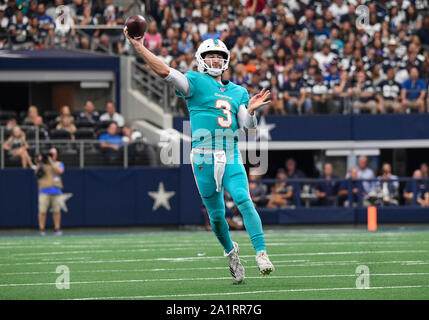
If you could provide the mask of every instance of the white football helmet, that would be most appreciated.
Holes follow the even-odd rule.
[[[212,76],[216,77],[222,74],[228,67],[230,59],[230,53],[223,41],[216,39],[207,39],[201,43],[195,55],[198,65],[198,71],[202,73],[206,73]],[[205,63],[204,59],[205,55],[210,52],[220,53],[224,58],[222,62],[222,68],[214,68]]]

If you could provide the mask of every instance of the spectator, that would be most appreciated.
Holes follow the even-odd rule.
[[[404,67],[402,61],[397,52],[398,44],[394,37],[391,37],[388,42],[387,45],[387,50],[384,50],[382,58],[383,58],[383,70],[386,74],[389,68],[393,68],[395,74],[399,69]]]
[[[194,67],[198,67],[198,64],[194,58],[194,54],[191,52],[189,51],[185,53],[185,58],[179,64],[179,71],[183,73],[185,73],[189,71],[194,70]]]
[[[70,106],[66,105],[63,105],[60,110],[60,113],[55,120],[60,123],[62,115],[63,116],[68,116],[73,123],[74,119],[74,118],[71,112]]]
[[[181,60],[182,60],[184,56],[182,52],[179,49],[178,43],[178,39],[173,39],[171,45],[170,55],[175,59],[178,64]]]
[[[99,37],[100,33],[100,29],[95,30],[91,29],[81,29],[82,32],[78,34],[78,40],[81,48],[86,49],[91,49],[93,41]],[[91,12],[91,8],[89,5],[84,7],[83,12],[83,16],[77,17],[77,22],[79,26],[94,26],[98,25],[98,19],[94,16],[92,16]]]
[[[43,140],[47,140],[49,139],[49,135],[47,126],[43,123],[43,119],[41,116],[37,116],[33,123],[33,125],[38,128],[39,134],[39,139]]]
[[[54,45],[54,30],[55,26],[52,17],[46,14],[46,8],[44,3],[39,3],[37,7],[37,16],[39,23],[39,27],[41,34],[41,36],[47,40],[49,35],[49,42],[48,47],[53,47]]]
[[[61,116],[60,114],[60,122],[57,124],[56,129],[59,130],[65,130],[69,132],[70,132],[73,141],[74,139],[74,135],[77,130],[76,126],[73,123],[73,121],[71,115],[66,114],[62,114]]]
[[[324,19],[320,17],[316,19],[314,33],[314,38],[316,42],[317,47],[318,47],[322,46],[322,50],[324,55],[328,55],[329,52],[327,51],[325,47],[329,48],[330,50],[330,46],[327,44],[323,44],[326,40],[330,38],[330,33],[329,29],[325,27],[324,20]]]
[[[0,6],[0,49],[2,49],[6,46],[8,39],[7,34],[8,32],[9,18],[5,16],[5,10],[4,6]]]
[[[246,72],[245,67],[245,66],[241,63],[236,66],[234,74],[232,77],[231,81],[238,85],[246,85],[249,83],[250,79]]]
[[[119,54],[122,54],[123,48],[124,36],[122,30],[110,29],[105,29],[101,34],[100,39],[94,39],[94,42],[97,47],[100,42],[105,48],[112,49]],[[124,22],[121,16],[124,11],[120,12],[118,8],[114,6],[112,0],[105,0],[105,9],[103,13],[104,20],[107,26],[116,26],[123,25]]]
[[[143,136],[142,136],[141,132],[137,131],[135,127],[134,126],[132,127],[123,126],[121,129],[122,135],[122,141],[125,143],[131,143],[135,142],[139,140],[143,140]]]
[[[122,140],[125,146],[125,144],[127,144],[128,152],[128,156],[131,161],[134,161],[138,150],[141,151],[145,151],[150,152],[150,150],[144,150],[150,147],[149,146],[145,146],[141,144],[140,143],[139,148],[136,143],[139,142],[145,142],[146,139],[142,136],[141,132],[137,131],[135,127],[129,127],[125,126],[121,128]]]
[[[358,180],[358,168],[352,168],[349,170],[348,177],[349,181],[344,181],[339,185],[338,192],[339,202],[344,204],[345,207],[350,207],[350,201],[349,190],[351,190],[351,198],[353,207],[358,207],[360,199],[363,199],[366,195],[363,186],[362,181]],[[366,200],[365,206],[370,205]]]
[[[252,73],[251,76],[250,83],[248,83],[247,88],[250,97],[252,97],[262,90],[263,89],[261,76],[260,73]],[[263,107],[258,110],[262,110],[266,108],[266,106]]]
[[[95,107],[92,101],[88,100],[85,103],[84,107],[84,111],[79,114],[78,119],[81,120],[86,120],[94,124],[99,121],[100,115],[98,111],[94,109],[96,108]]]
[[[15,15],[12,17],[12,21],[9,25],[9,29],[11,33],[12,49],[15,50],[25,50],[30,48],[31,44],[28,40],[27,28],[28,26],[28,18],[23,15],[22,11],[16,11]]]
[[[278,86],[277,78],[274,76],[270,76],[268,90],[270,90],[271,95],[271,102],[264,110],[264,115],[269,113],[268,112],[273,109],[275,114],[286,114],[285,110],[284,109],[284,103],[282,97],[282,95]]]
[[[309,62],[309,59],[305,57],[305,52],[303,48],[301,47],[299,48],[298,48],[296,52],[295,65],[295,69],[299,72],[300,78],[301,78],[303,74],[306,69]]]
[[[287,177],[286,173],[284,169],[280,168],[277,172],[276,179],[281,180],[275,183],[271,188],[271,193],[268,202],[266,206],[267,208],[271,208],[286,207],[293,196],[293,186],[287,185],[286,181]]]
[[[267,189],[266,185],[260,182],[261,176],[258,172],[258,168],[250,168],[249,171],[249,191],[252,200],[257,207],[263,207],[268,203],[267,194]]]
[[[339,32],[338,28],[334,27],[333,29],[332,27],[330,34],[331,50],[337,54],[338,55],[343,51],[344,47],[344,43],[339,37]]]
[[[416,181],[408,181],[405,186],[403,194],[405,201],[405,205],[414,205],[414,191],[416,195],[416,202],[419,206],[424,207],[429,206],[429,190],[428,181],[422,181],[422,171],[418,169],[414,171],[412,178]]]
[[[334,3],[331,4],[328,9],[332,14],[334,18],[335,18],[337,22],[340,22],[342,17],[348,14],[349,12],[349,6],[342,0],[335,0]]]
[[[335,54],[331,52],[330,45],[326,43],[322,46],[322,48],[320,52],[318,52],[314,53],[313,57],[315,58],[318,63],[319,69],[325,74],[327,69],[328,70],[330,63],[336,58]]]
[[[392,175],[391,171],[391,167],[389,163],[383,163],[381,171],[381,175],[377,177],[378,180],[376,186],[380,191],[383,205],[399,205],[399,185],[398,176]]]
[[[341,78],[341,73],[338,67],[338,63],[336,59],[334,59],[329,65],[329,69],[327,74],[324,78],[323,81],[328,83],[330,88],[332,88],[332,94],[333,92],[331,103],[331,108],[332,108],[331,112],[334,113],[338,114],[343,112],[343,110],[341,100],[335,99],[334,88],[340,84]],[[345,88],[343,88],[343,90],[348,90]]]
[[[29,5],[29,7],[27,11],[26,15],[29,19],[33,19],[35,16],[37,19],[37,13],[38,5],[37,0],[30,0]]]
[[[37,125],[35,124],[42,122],[43,124],[43,120],[42,118],[39,114],[38,109],[36,106],[33,105],[29,107],[27,115],[24,119],[23,124],[24,125]]]
[[[302,171],[296,167],[296,161],[292,158],[288,158],[285,162],[286,173],[288,178],[293,179],[301,178],[305,178],[306,176],[303,171]]]
[[[340,51],[338,62],[339,60],[339,68],[342,70],[350,71],[353,61],[353,44],[349,43],[345,43],[344,48],[344,49],[341,53]]]
[[[241,34],[240,30],[237,27],[235,23],[234,18],[230,18],[228,21],[228,34],[224,42],[226,44],[227,48],[233,48],[234,46]]]
[[[16,125],[17,127],[17,122],[15,118],[10,118],[12,119],[8,119],[6,123],[5,129],[6,131],[10,131],[11,132]]]
[[[324,77],[323,80],[327,82],[328,82],[330,87],[333,88],[340,83],[340,71],[338,67],[338,63],[336,59],[335,59],[331,61],[329,65],[328,72]]]
[[[424,101],[426,86],[425,81],[419,77],[419,72],[417,68],[413,67],[410,71],[410,78],[404,81],[402,85],[401,95],[402,105],[403,110],[408,112],[408,108],[413,109],[417,108],[420,113],[425,112],[425,108]]]
[[[14,158],[21,158],[22,167],[25,168],[30,167],[30,169],[34,165],[28,152],[29,147],[26,141],[26,137],[24,133],[19,126],[15,126],[12,130],[11,134],[7,140],[3,144],[3,149],[8,151],[9,157]]]
[[[173,58],[169,53],[168,48],[163,46],[160,50],[160,54],[158,56],[163,62],[169,66],[170,66],[170,64],[173,59]]]
[[[209,22],[208,27],[207,33],[203,34],[202,36],[202,40],[204,41],[208,39],[219,39],[221,36],[221,32],[217,31],[216,30],[216,25],[214,21],[213,20]]]
[[[358,178],[364,180],[376,179],[374,173],[372,169],[368,168],[368,158],[365,156],[360,156],[358,159]],[[375,182],[373,181],[363,181],[362,183],[365,194],[367,195],[375,190]],[[347,179],[350,177],[348,173],[346,177]]]
[[[180,40],[178,44],[179,48],[180,51],[184,53],[184,54],[189,53],[193,56],[194,48],[192,43],[189,39],[189,34],[185,31],[184,30],[181,34]]]
[[[99,138],[100,146],[104,154],[105,158],[109,161],[113,161],[118,159],[122,153],[123,148],[124,144],[122,137],[118,133],[118,125],[113,121],[108,127],[106,133],[101,134]]]
[[[31,43],[31,49],[36,50],[43,49],[45,46],[45,40],[47,40],[43,37],[41,32],[39,28],[39,22],[37,18],[38,17],[33,17],[27,27],[28,38]]]
[[[298,70],[294,68],[290,72],[289,77],[289,81],[285,82],[282,89],[284,93],[283,97],[286,105],[287,114],[306,114],[310,112],[311,107],[311,103],[309,99],[306,99],[306,92],[303,81],[299,79],[299,74]]]
[[[63,204],[62,192],[63,184],[61,176],[64,172],[65,167],[63,163],[57,160],[58,156],[58,152],[55,148],[51,148],[48,153],[39,155],[37,162],[38,164],[35,173],[38,178],[39,200],[38,198],[39,206],[39,213],[38,217],[39,225],[39,234],[42,236],[46,235],[45,229],[46,225],[46,218],[47,212],[50,208],[53,214],[53,218],[55,235],[60,236],[63,234],[61,230],[61,208]]]
[[[426,50],[429,50],[429,16],[426,16],[423,21],[423,25],[417,32],[417,34],[423,46],[426,46]]]
[[[299,18],[297,23],[298,25],[299,34],[299,38],[304,40],[308,39],[308,34],[314,32],[315,26],[315,21],[314,19],[315,15],[315,11],[310,8],[306,8],[304,12],[304,15]]]
[[[11,19],[12,17],[15,13],[17,11],[16,2],[15,0],[8,0],[7,2],[7,6],[5,10],[5,16]]]
[[[331,163],[325,163],[324,168],[324,174],[320,178],[326,180],[322,182],[318,182],[315,188],[315,192],[318,198],[319,205],[326,206],[334,206],[337,204],[338,184],[338,177],[333,174],[333,168]]]
[[[147,32],[145,32],[144,37],[145,44],[148,49],[156,52],[161,48],[162,44],[162,36],[158,31],[157,25],[155,21],[151,21],[149,24]]]
[[[422,164],[421,162],[420,168],[422,175],[423,178],[429,178],[429,167],[427,163],[423,162]]]
[[[101,115],[100,117],[100,121],[115,121],[118,127],[123,127],[124,125],[124,120],[123,116],[115,111],[115,104],[111,101],[110,101],[106,103],[106,112]]]
[[[323,77],[321,71],[317,70],[314,77],[314,83],[307,82],[306,92],[311,100],[311,112],[316,114],[323,113],[329,113],[337,111],[332,107],[332,103],[331,99],[333,91],[328,82],[323,81]]]
[[[251,49],[250,48],[245,42],[243,37],[241,36],[239,37],[238,37],[233,48],[231,49],[231,53],[233,52],[237,54],[237,57],[239,61],[242,61],[243,58],[242,57],[243,53],[247,53],[247,54],[251,53]]]
[[[349,73],[344,69],[340,74],[340,78],[338,83],[334,86],[333,91],[333,97],[332,101],[335,107],[338,112],[349,113],[351,112],[352,108],[351,109],[352,104],[351,99],[353,95],[353,91],[352,86],[348,78]]]
[[[359,71],[356,76],[356,80],[353,86],[353,93],[357,99],[353,105],[355,113],[361,113],[362,109],[366,110],[370,110],[371,114],[376,114],[379,107],[375,99],[376,99],[375,90],[372,81],[366,77],[365,71]]]
[[[249,13],[250,15],[254,15],[258,13],[260,13],[265,9],[266,5],[266,1],[264,0],[247,0],[246,5],[247,8],[249,8]]]
[[[389,68],[386,73],[387,79],[379,83],[376,90],[377,93],[376,96],[379,104],[378,109],[383,113],[392,111],[396,113],[400,112],[402,110],[400,102],[401,85],[394,80],[395,74],[393,68]]]

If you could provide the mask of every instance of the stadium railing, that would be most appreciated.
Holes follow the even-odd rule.
[[[100,140],[96,139],[80,139],[76,140],[66,139],[42,139],[39,127],[23,125],[19,127],[25,131],[31,130],[35,138],[25,139],[29,146],[29,154],[34,159],[38,155],[52,147],[58,148],[59,154],[59,160],[65,162],[67,166],[83,168],[90,166],[109,166],[122,167],[126,168],[131,165],[144,166],[150,166],[159,165],[158,152],[158,146],[150,144],[143,138],[132,142],[123,142],[123,148],[121,148],[116,157],[112,158],[106,157],[100,146]],[[3,147],[4,142],[7,140],[6,131],[4,126],[0,126],[0,140],[1,144],[0,157],[0,168],[15,167],[20,166],[20,160],[16,158],[11,160],[7,155]]]
[[[147,69],[142,64],[137,61],[132,61],[132,88],[140,91],[149,99],[162,106],[163,110],[170,113],[175,113],[175,103],[174,105],[175,94],[172,86]]]
[[[429,194],[429,178],[416,179],[409,177],[397,177],[399,178],[385,179],[378,178],[372,179],[333,179],[329,180],[323,179],[313,178],[285,179],[287,180],[262,178],[257,180],[251,180],[248,182],[254,182],[260,185],[265,185],[267,190],[262,200],[268,201],[272,196],[270,190],[277,183],[285,183],[284,192],[288,187],[293,189],[292,197],[287,200],[286,208],[331,207],[345,207],[364,208],[372,205],[377,206],[399,206],[403,207],[408,206],[419,206],[417,199],[417,183],[424,183],[427,191]],[[335,183],[337,186],[337,191],[340,185],[345,183],[347,190],[347,196],[339,196],[338,193],[326,198],[331,203],[328,205],[321,203],[322,198],[318,197],[315,191],[317,185],[322,185],[326,183]],[[411,190],[406,191],[414,193],[412,199],[406,200],[403,196],[406,183],[411,183]],[[369,183],[371,191],[367,194],[363,195],[363,184]],[[355,199],[352,191],[354,182],[358,182],[358,192]],[[387,183],[387,189],[392,183],[397,183],[397,187],[388,190],[383,187],[383,183]],[[266,203],[262,206],[265,207]]]

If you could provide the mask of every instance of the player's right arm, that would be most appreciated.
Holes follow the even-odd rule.
[[[186,77],[182,73],[175,69],[171,68],[167,65],[160,59],[142,44],[145,39],[141,38],[137,40],[129,36],[126,26],[124,29],[124,33],[128,40],[132,43],[136,50],[142,58],[149,66],[153,72],[159,76],[167,81],[172,83],[176,90],[178,90],[185,97],[189,96],[191,91],[189,83]]]

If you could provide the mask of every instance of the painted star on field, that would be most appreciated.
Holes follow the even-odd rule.
[[[153,205],[152,210],[155,211],[161,206],[168,210],[171,210],[169,199],[174,196],[176,192],[174,191],[165,191],[164,185],[163,182],[160,182],[158,187],[158,191],[152,191],[148,192],[149,196],[153,198],[155,200]]]

